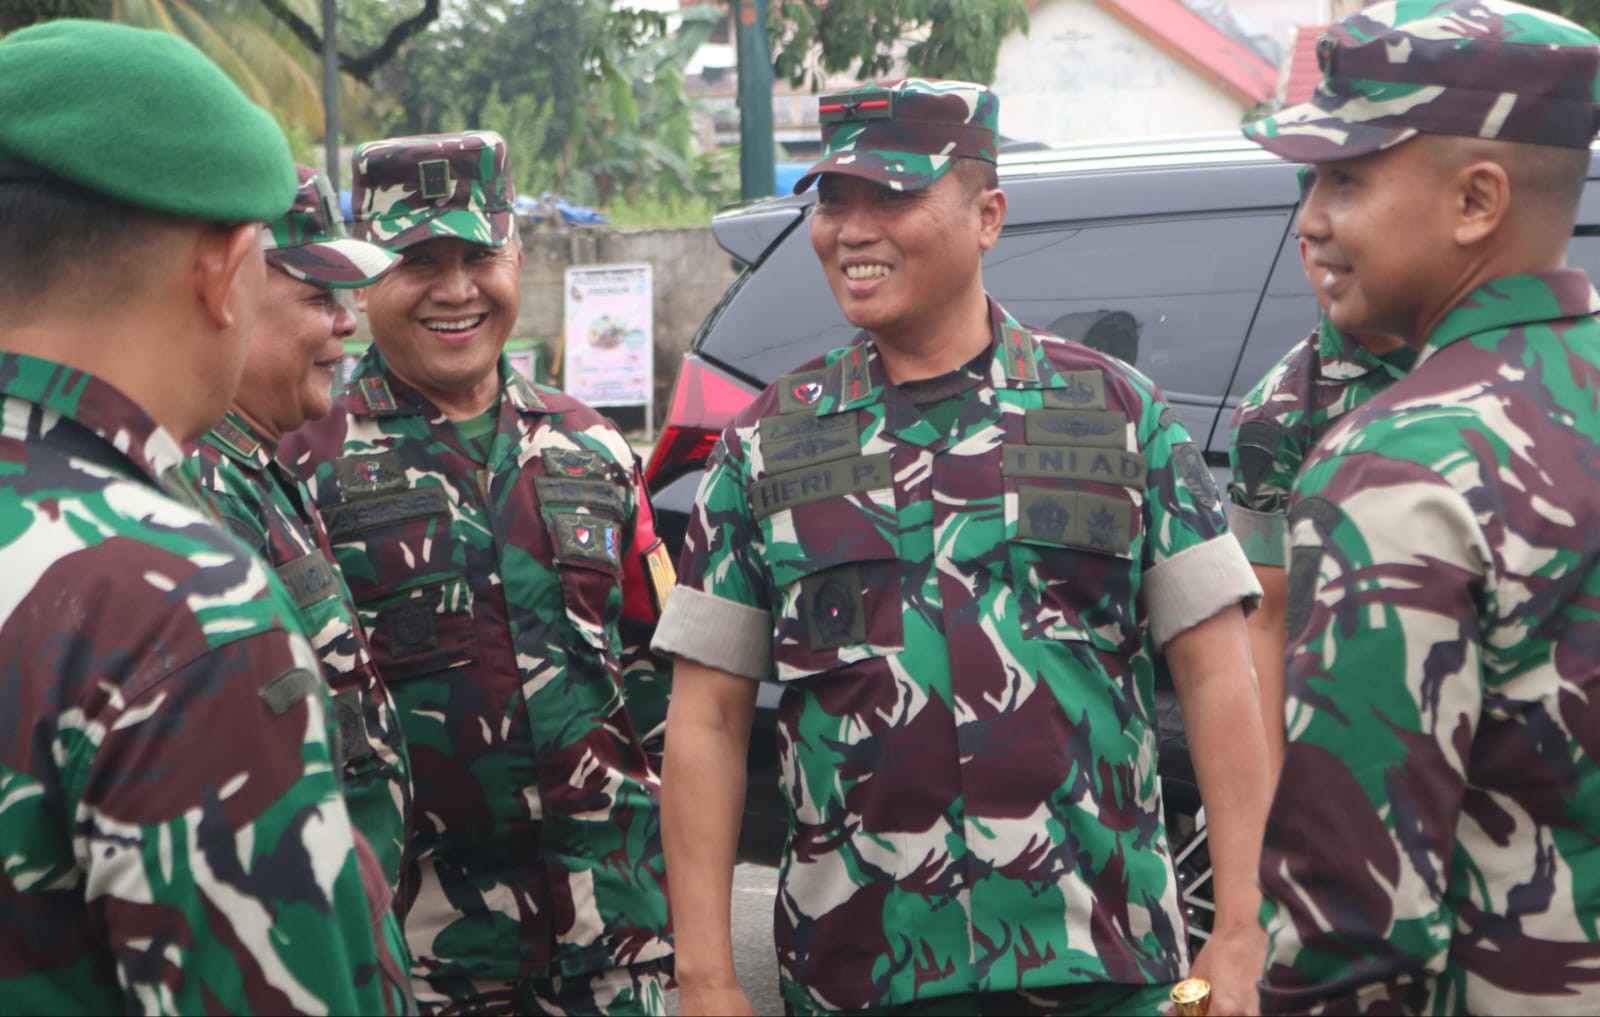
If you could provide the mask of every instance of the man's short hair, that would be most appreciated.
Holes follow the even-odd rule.
[[[979,159],[959,157],[953,161],[952,171],[961,181],[967,196],[974,196],[981,190],[998,188],[999,184],[997,168],[994,163]]]
[[[168,216],[139,209],[59,179],[0,180],[0,313],[27,320],[30,310],[51,309],[65,299],[90,300],[102,305],[123,300],[146,278],[144,255],[162,227],[175,221]]]

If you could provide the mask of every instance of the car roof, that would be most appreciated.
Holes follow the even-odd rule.
[[[1285,204],[1296,200],[1294,169],[1234,132],[1043,145],[1014,145],[999,154],[997,170],[1008,193],[1025,192],[1017,214],[1008,219],[1008,228],[1062,216],[1062,199],[1071,204],[1078,189],[1070,185],[1061,193],[1063,182],[1082,178],[1093,191],[1096,215],[1161,214],[1169,211]],[[814,200],[815,190],[796,195],[783,195],[730,206],[713,217],[712,231],[721,246],[737,259],[753,264]],[[1159,196],[1165,189],[1142,174],[1171,174],[1170,202],[1151,202],[1152,192]],[[1118,184],[1116,178],[1139,173],[1142,178]],[[1217,178],[1209,186],[1198,182],[1203,178]],[[1081,207],[1073,217],[1082,218]]]

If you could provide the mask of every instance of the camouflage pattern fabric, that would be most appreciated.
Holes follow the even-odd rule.
[[[1184,928],[1160,805],[1147,583],[1176,556],[1225,546],[1245,587],[1213,583],[1218,609],[1259,593],[1224,526],[1218,493],[1194,445],[1152,384],[1127,365],[1078,344],[1024,329],[991,301],[996,350],[947,436],[931,426],[891,384],[867,336],[779,380],[733,421],[714,454],[689,526],[680,578],[655,645],[677,653],[678,611],[700,596],[770,614],[772,664],[759,674],[785,683],[779,710],[780,783],[791,811],[774,930],[785,997],[795,1010],[876,1008],[970,993],[1101,983],[1163,987],[1187,968]]]
[[[645,1017],[667,1013],[664,962],[653,962],[625,968],[610,968],[595,974],[513,981],[462,980],[453,984],[448,979],[424,986],[418,996],[422,1012],[432,1017],[489,1012],[504,1012],[525,1015],[603,1014],[612,1017]]]
[[[1270,937],[1263,1012],[1594,1013],[1600,1010],[1600,677],[1594,648],[1600,644],[1600,331],[1600,302],[1581,270],[1542,275],[1501,278],[1471,293],[1434,328],[1413,372],[1351,414],[1324,439],[1297,481],[1291,507],[1287,756],[1266,832],[1260,876]]]
[[[882,84],[875,84],[820,98],[819,117],[823,124],[824,157],[794,184],[793,193],[803,193],[823,173],[836,172],[868,179],[898,191],[916,191],[932,185],[949,170],[955,158],[972,158],[994,163],[997,159],[998,96],[984,86],[960,81],[913,78]]]
[[[348,288],[368,285],[398,264],[398,256],[378,246],[350,238],[345,229],[337,198],[326,173],[300,165],[297,169],[300,181],[293,206],[283,215],[269,222],[263,236],[267,263],[298,279],[331,288]]]
[[[1295,162],[1323,162],[1352,158],[1391,147],[1424,132],[1587,149],[1596,132],[1600,40],[1587,30],[1553,14],[1503,0],[1400,0],[1370,6],[1342,20],[1318,41],[1318,58],[1324,77],[1310,100],[1246,125],[1244,135],[1278,155]]]
[[[1404,375],[1416,356],[1408,346],[1382,356],[1371,352],[1344,335],[1325,317],[1311,334],[1287,353],[1245,396],[1231,418],[1230,463],[1233,479],[1226,491],[1232,504],[1228,525],[1252,564],[1282,568],[1286,566],[1287,510],[1292,483],[1310,450],[1337,420]]]
[[[191,464],[230,531],[272,567],[296,605],[300,622],[317,653],[332,700],[344,764],[343,787],[352,821],[374,850],[392,895],[400,888],[411,801],[410,767],[395,704],[376,670],[350,594],[327,542],[325,530],[301,482],[274,458],[276,450],[236,412],[230,411],[218,427],[202,437]]]
[[[315,656],[293,620],[293,607],[272,575],[200,512],[201,494],[184,484],[180,446],[120,392],[81,372],[31,357],[0,353],[1,571],[6,577],[0,613],[0,673],[4,674],[6,732],[0,743],[0,1013],[398,1013],[410,1008],[404,949],[369,852],[352,828],[338,787]]]
[[[623,673],[667,687],[668,673],[647,649],[654,612],[642,558],[656,546],[635,457],[624,439],[603,416],[559,392],[529,384],[500,359],[502,394],[486,467],[476,463],[450,419],[388,369],[374,346],[329,416],[287,437],[279,454],[307,479],[371,641],[374,659],[398,706],[410,753],[415,792],[407,928],[417,978],[451,981],[573,977],[670,955],[656,775],[651,771],[625,701]]]
[[[506,142],[493,131],[471,131],[463,133],[392,138],[360,145],[354,154],[353,205],[356,237],[397,251],[439,235],[497,248],[507,244],[513,227],[514,187],[508,171]]]

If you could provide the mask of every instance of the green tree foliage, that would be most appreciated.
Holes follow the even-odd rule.
[[[508,139],[519,193],[555,191],[574,201],[605,206],[615,202],[647,200],[671,205],[711,191],[719,201],[730,180],[723,157],[695,153],[691,100],[685,95],[683,67],[723,15],[714,9],[686,10],[674,32],[660,14],[613,6],[612,0],[446,0],[441,18],[374,75],[374,110],[380,134],[407,134],[479,128],[496,130]],[[348,17],[354,37],[374,31],[361,19],[383,17],[385,3],[368,0],[341,9],[341,32]]]
[[[828,73],[847,72],[860,79],[878,78],[890,70],[894,53],[905,51],[908,70],[913,74],[989,83],[993,81],[999,42],[1015,28],[1027,32],[1028,18],[1026,0],[769,0],[768,25],[775,55],[774,71],[797,86],[806,80],[814,52],[821,70]],[[821,82],[813,75],[812,86],[819,87]]]

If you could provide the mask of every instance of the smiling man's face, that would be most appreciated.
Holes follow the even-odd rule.
[[[331,406],[331,388],[344,351],[343,340],[355,332],[356,320],[348,298],[328,288],[293,278],[281,270],[269,268],[247,346],[243,375],[234,403],[254,425],[273,440],[327,414]]]
[[[497,361],[520,310],[521,248],[515,239],[499,249],[451,237],[437,237],[405,248],[399,266],[377,283],[362,292],[374,340],[393,371],[455,418],[488,408],[498,392]]]

